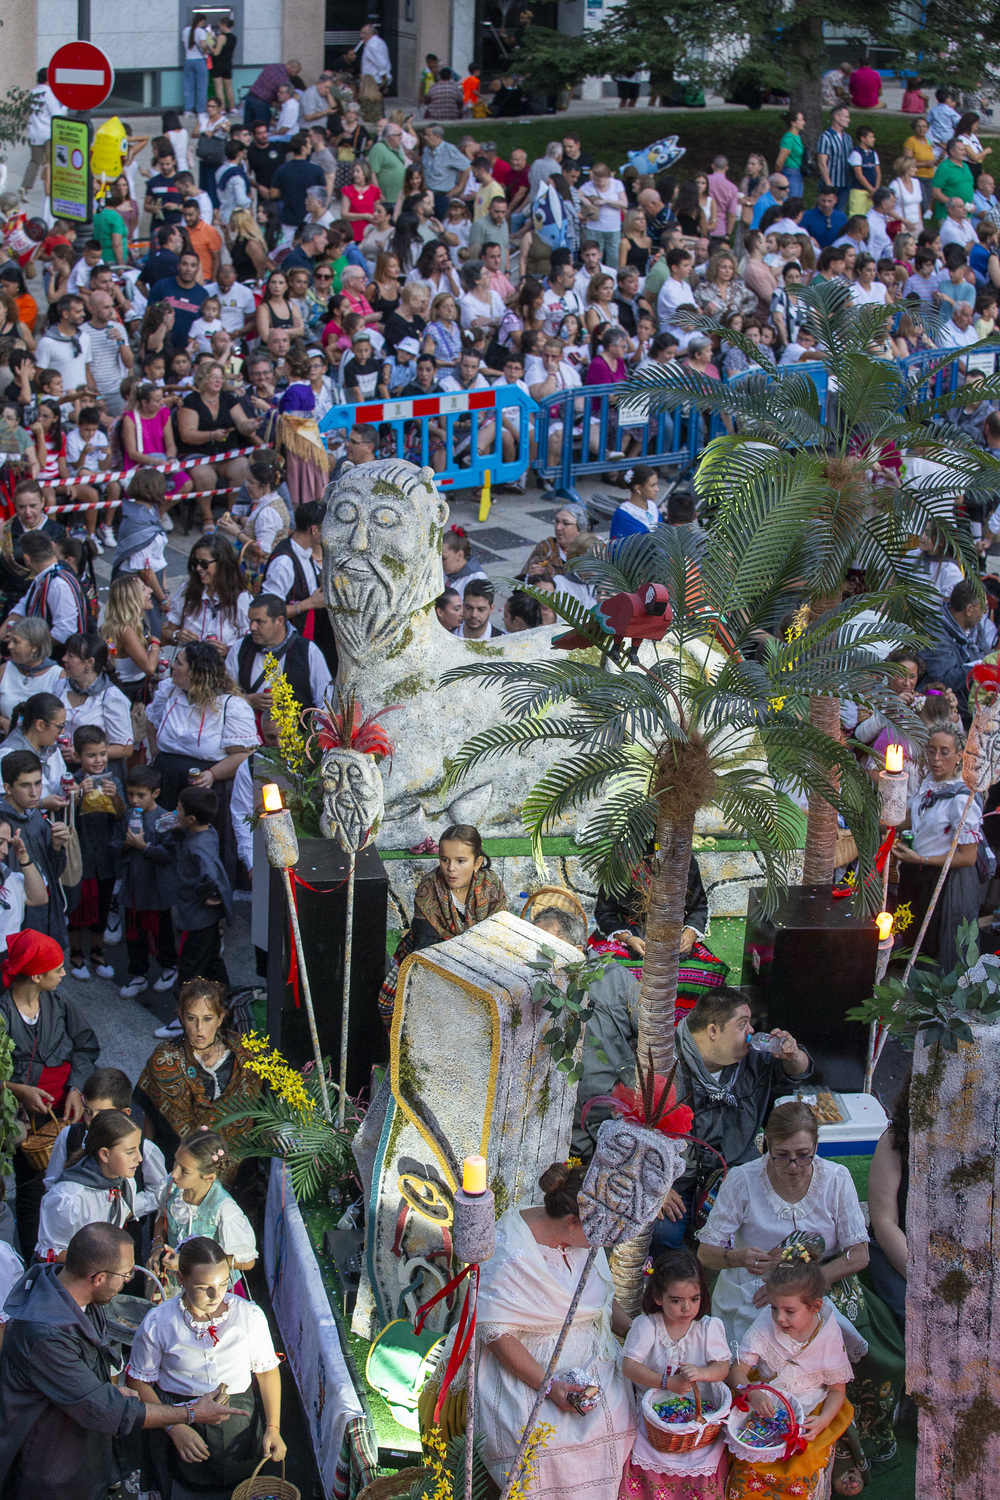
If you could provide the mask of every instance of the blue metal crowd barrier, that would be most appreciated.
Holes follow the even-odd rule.
[[[322,433],[360,424],[387,425],[392,429],[396,457],[435,468],[435,482],[444,489],[483,488],[488,476],[492,485],[510,483],[522,478],[530,463],[530,416],[538,412],[538,405],[516,385],[499,384],[489,389],[443,393],[410,398],[333,406],[318,424]],[[503,414],[517,410],[515,458],[505,461],[502,450]],[[478,452],[480,432],[490,424],[494,426],[490,447],[483,453]],[[430,427],[444,428],[443,437],[431,434]],[[444,462],[438,471],[437,464],[443,456]]]
[[[534,467],[539,475],[576,499],[575,478],[627,469],[640,462],[660,466],[676,466],[685,474],[692,468],[703,443],[701,414],[683,411],[646,416],[629,403],[619,384],[580,386],[542,398],[535,426],[537,456]],[[550,437],[558,437],[559,451],[556,461],[549,463]],[[639,448],[623,457],[624,439],[638,439]]]
[[[583,386],[552,394],[537,403],[516,386],[500,384],[488,390],[449,393],[409,399],[333,406],[318,425],[323,433],[363,423],[392,427],[396,456],[431,466],[437,453],[445,457],[435,481],[443,488],[482,488],[489,474],[493,486],[520,480],[529,467],[569,496],[578,499],[577,478],[626,469],[640,462],[690,473],[707,443],[727,430],[719,414],[706,415],[688,408],[646,416],[630,402],[619,384]],[[821,361],[809,361],[764,372],[779,380],[793,373],[808,378],[816,389],[824,419],[829,419],[830,383],[828,367]],[[958,360],[930,376],[920,395],[932,398],[958,391],[964,374]],[[897,362],[908,378],[961,349],[923,350]],[[503,460],[500,413],[518,408],[515,459]],[[992,375],[1000,353],[986,349],[970,354],[965,365]],[[488,422],[496,424],[489,450],[478,453],[480,427]],[[726,382],[736,385],[758,371],[748,368]],[[558,439],[558,454],[549,462],[550,439]],[[443,440],[430,434],[431,424],[445,429]],[[530,443],[533,415],[536,458],[532,462]]]

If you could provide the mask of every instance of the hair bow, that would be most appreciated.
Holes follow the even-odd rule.
[[[454,534],[463,539],[467,536],[464,528],[453,524],[450,528],[450,533]]]

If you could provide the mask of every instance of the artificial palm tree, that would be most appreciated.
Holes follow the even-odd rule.
[[[940,616],[941,601],[914,551],[917,538],[929,534],[961,563],[969,579],[978,579],[978,561],[971,535],[957,523],[955,501],[964,491],[1000,492],[1000,462],[944,419],[960,397],[927,395],[942,370],[947,385],[952,364],[968,350],[946,352],[912,375],[873,351],[885,343],[886,308],[854,305],[848,285],[822,281],[802,290],[806,325],[815,334],[830,381],[826,411],[808,374],[786,366],[778,379],[753,342],[692,311],[686,323],[738,346],[753,360],[752,373],[724,384],[675,363],[647,366],[629,380],[628,400],[653,412],[686,408],[726,420],[734,429],[712,440],[695,473],[696,490],[715,512],[711,569],[730,569],[729,555],[740,558],[743,587],[779,596],[783,587],[808,605],[810,621],[817,621],[842,599],[849,570],[861,569],[868,594],[892,593],[895,618],[911,627],[908,645],[920,640]],[[838,804],[830,788],[817,785],[810,791],[803,883],[829,886],[833,876]],[[882,462],[918,448],[941,468],[931,474],[895,483]],[[836,696],[813,694],[810,721],[824,735],[837,733],[840,711]],[[911,299],[905,306],[932,333],[945,325]],[[989,377],[977,390],[981,400],[1000,400],[1000,376]],[[788,551],[775,550],[775,539],[786,538]]]
[[[799,844],[800,814],[790,794],[823,787],[856,836],[863,870],[871,869],[878,839],[878,804],[874,787],[846,746],[810,721],[811,698],[844,694],[872,704],[912,736],[916,722],[884,684],[886,672],[877,650],[906,637],[905,628],[882,618],[873,626],[858,621],[874,605],[898,606],[898,599],[859,598],[826,612],[787,642],[766,633],[775,605],[770,588],[753,589],[750,570],[712,535],[700,563],[695,540],[686,530],[666,527],[626,540],[606,556],[589,556],[578,565],[605,596],[661,582],[669,592],[674,617],[662,645],[642,649],[649,664],[606,633],[599,610],[588,611],[567,594],[543,597],[592,649],[583,653],[554,650],[552,662],[486,660],[446,673],[443,684],[471,678],[499,687],[509,722],[476,736],[458,751],[448,779],[454,786],[486,760],[540,741],[563,742],[567,752],[525,797],[523,820],[540,856],[540,837],[560,815],[605,794],[577,837],[583,863],[598,883],[625,894],[652,845],[653,861],[638,1019],[638,1056],[652,1056],[657,1074],[667,1075],[673,1063],[673,1024],[686,887],[697,812],[710,804],[755,848],[765,881],[765,901],[775,902],[785,879],[785,857]],[[775,549],[792,545],[788,523],[775,518],[767,523]]]

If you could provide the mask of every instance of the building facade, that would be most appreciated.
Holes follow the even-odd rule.
[[[125,113],[180,107],[182,99],[182,66],[181,33],[196,13],[212,19],[230,13],[238,40],[234,60],[234,85],[238,97],[268,61],[300,59],[308,83],[357,41],[361,24],[370,19],[377,22],[389,48],[393,64],[393,93],[405,101],[415,101],[424,55],[432,51],[464,74],[477,44],[477,0],[229,0],[196,5],[184,0],[74,0],[19,0],[4,9],[0,69],[0,91],[32,84],[36,69],[46,65],[57,47],[80,36],[80,10],[89,9],[89,39],[105,51],[116,69],[116,85],[109,107]]]

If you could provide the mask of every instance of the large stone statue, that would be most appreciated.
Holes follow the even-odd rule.
[[[393,458],[356,466],[328,488],[323,533],[324,591],[339,650],[339,688],[355,689],[368,707],[401,704],[402,712],[393,715],[391,733],[396,746],[391,777],[385,781],[385,816],[378,842],[386,849],[408,848],[455,822],[475,823],[485,835],[523,835],[520,807],[525,793],[565,751],[558,745],[488,762],[481,775],[446,796],[441,789],[449,756],[473,735],[504,721],[498,691],[472,682],[439,689],[444,671],[485,656],[512,659],[549,658],[551,637],[559,627],[542,627],[492,641],[466,641],[448,634],[438,622],[432,603],[444,588],[440,549],[450,510],[433,485],[433,472]],[[577,819],[570,817],[559,832],[572,832]]]

